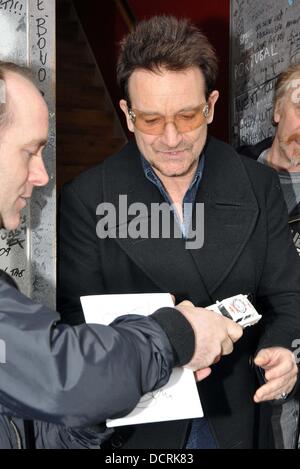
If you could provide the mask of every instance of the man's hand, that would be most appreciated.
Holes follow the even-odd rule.
[[[257,390],[254,396],[254,400],[256,403],[275,399],[280,399],[283,393],[287,394],[291,392],[295,385],[297,378],[298,369],[294,354],[288,349],[281,347],[271,347],[260,350],[254,361],[256,365],[264,369],[265,375],[266,383]]]
[[[231,353],[233,349],[233,343],[240,339],[243,333],[243,329],[239,325],[217,313],[204,308],[194,307],[192,303],[188,301],[184,301],[175,307],[187,318],[194,330],[195,336],[195,352],[193,358],[186,366],[194,371],[197,371],[196,376],[198,380],[203,379],[210,374],[209,366],[218,361],[221,355],[227,355]]]

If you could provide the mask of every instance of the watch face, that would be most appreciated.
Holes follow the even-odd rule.
[[[247,308],[247,307],[241,299],[234,299],[233,302],[233,306],[236,310],[238,313],[243,314],[246,312]]]

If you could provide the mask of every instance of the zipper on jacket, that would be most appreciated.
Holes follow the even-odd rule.
[[[299,222],[300,221],[300,217],[296,217],[291,219],[288,221],[288,224],[292,224],[296,222]]]
[[[17,427],[11,418],[10,417],[9,422],[12,428],[16,439],[17,449],[23,449],[22,445],[22,441],[20,433]]]

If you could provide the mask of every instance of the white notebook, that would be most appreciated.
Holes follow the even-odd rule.
[[[109,428],[124,425],[147,423],[161,421],[185,419],[203,417],[203,412],[193,372],[184,368],[175,368],[172,372],[168,383],[159,389],[152,392],[148,393],[142,397],[136,407],[127,415],[121,418],[107,420],[106,424]],[[109,325],[113,320],[120,316],[128,314],[137,314],[147,316],[162,307],[169,306],[173,306],[171,295],[167,294],[132,294],[110,295],[94,295],[81,297],[81,301],[86,322],[88,323]]]

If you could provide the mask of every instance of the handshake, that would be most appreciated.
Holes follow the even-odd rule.
[[[195,336],[195,351],[191,361],[185,366],[196,372],[196,376],[198,380],[205,379],[211,372],[210,366],[219,361],[222,355],[228,355],[233,351],[234,343],[242,337],[243,333],[243,328],[257,323],[261,317],[250,303],[245,295],[239,295],[224,300],[206,308],[196,307],[189,301],[183,301],[175,307],[185,316],[193,328]]]

